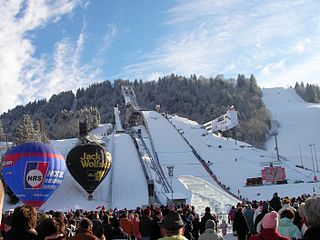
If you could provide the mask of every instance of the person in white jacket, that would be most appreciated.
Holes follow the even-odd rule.
[[[212,220],[210,219],[206,221],[205,226],[205,231],[199,236],[199,240],[224,240],[223,236],[219,234],[217,234],[215,230],[216,226],[215,222]]]

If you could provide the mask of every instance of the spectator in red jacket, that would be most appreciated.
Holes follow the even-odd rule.
[[[289,240],[289,238],[281,236],[279,232],[277,231],[278,221],[278,216],[277,212],[273,211],[272,211],[269,213],[265,214],[262,220],[262,229],[260,233],[261,234],[256,234],[252,236],[251,236],[249,240],[262,240],[260,239],[269,240]]]

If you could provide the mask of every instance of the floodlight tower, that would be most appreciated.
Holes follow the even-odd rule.
[[[315,165],[313,155],[313,147],[312,149],[313,144],[309,144],[311,153],[311,157],[313,169],[314,177],[314,181],[317,182],[317,178],[315,169]]]
[[[302,158],[301,147],[301,143],[299,143],[299,149],[300,155],[301,167],[303,168],[304,167],[303,164]]]
[[[173,190],[172,186],[173,172],[174,166],[167,166],[168,172],[168,174],[171,180],[171,205],[173,202]]]
[[[277,160],[279,164],[280,162],[279,151],[277,137],[278,134],[277,123],[275,120],[272,120],[271,125],[271,135],[273,135],[275,139],[275,148],[277,156]]]

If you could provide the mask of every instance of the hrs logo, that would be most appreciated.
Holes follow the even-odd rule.
[[[25,172],[24,176],[25,182],[24,180],[25,189],[41,189],[42,185],[44,181],[44,176],[46,176],[49,164],[48,162],[26,162],[25,168]]]

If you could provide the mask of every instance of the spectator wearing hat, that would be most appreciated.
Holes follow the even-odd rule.
[[[210,219],[206,221],[205,227],[205,231],[200,235],[199,240],[221,240],[225,239],[221,235],[216,233],[215,228],[216,230],[216,225],[214,221]]]
[[[262,227],[263,227],[260,234],[256,234],[252,236],[251,236],[249,240],[263,240],[261,239],[270,240],[268,239],[277,240],[289,240],[289,238],[279,235],[281,234],[277,231],[278,221],[278,215],[276,211],[272,211],[269,213],[265,214],[262,220]]]
[[[183,236],[183,233],[184,223],[181,217],[178,213],[174,211],[170,211],[163,219],[161,223],[160,222],[161,229],[163,233],[164,237],[163,237],[158,240],[187,240],[187,238]]]
[[[304,240],[318,240],[320,237],[320,196],[312,196],[314,197],[309,197],[305,202],[304,210],[305,216],[305,220],[308,227],[303,237]]]
[[[277,230],[281,235],[289,237],[291,239],[296,238],[294,239],[298,239],[303,238],[299,229],[293,222],[295,214],[291,209],[285,209],[280,216],[279,225]]]
[[[291,203],[291,201],[289,197],[287,196],[285,197],[284,197],[282,201],[283,203],[282,207],[278,212],[278,213],[280,216],[282,212],[286,209],[290,209],[294,211],[295,213],[296,209],[293,207],[292,207],[290,203]]]

